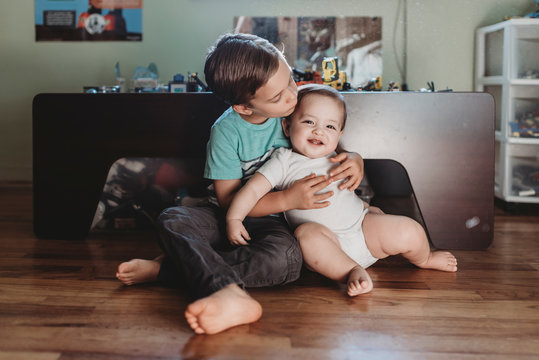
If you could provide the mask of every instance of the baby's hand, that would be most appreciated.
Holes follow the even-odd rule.
[[[343,183],[338,186],[340,190],[348,189],[350,191],[354,191],[360,184],[364,174],[364,164],[363,159],[358,153],[351,153],[343,152],[332,158],[329,160],[335,163],[340,163],[340,165],[330,171],[330,182],[346,179]]]
[[[316,194],[329,185],[329,181],[327,180],[325,175],[317,176],[315,174],[311,174],[303,178],[295,181],[288,189],[284,190],[285,199],[287,204],[286,208],[287,210],[296,209],[316,209],[326,207],[331,203],[328,201],[324,201],[333,195],[333,191],[328,191],[320,194]]]
[[[241,220],[237,219],[226,219],[227,229],[227,233],[229,240],[232,245],[248,245],[247,240],[251,240],[251,239]]]

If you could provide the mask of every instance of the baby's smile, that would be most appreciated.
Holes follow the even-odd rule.
[[[311,144],[316,145],[324,145],[323,141],[316,139],[310,139],[308,140]]]

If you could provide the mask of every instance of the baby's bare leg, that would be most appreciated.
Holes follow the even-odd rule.
[[[295,234],[300,244],[305,262],[309,268],[333,280],[343,283],[347,282],[347,291],[350,296],[354,296],[371,291],[373,287],[372,280],[366,271],[353,260],[341,249],[336,235],[324,226],[316,223],[307,223],[300,226],[296,229]]]
[[[453,272],[457,271],[457,260],[450,252],[442,251],[438,251],[432,252],[426,235],[422,226],[414,220],[408,217],[383,214],[367,214],[363,223],[363,230],[367,246],[375,258],[384,258],[391,255],[401,254],[415,265],[422,268]]]

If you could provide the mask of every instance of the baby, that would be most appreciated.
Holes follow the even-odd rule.
[[[418,267],[452,272],[457,271],[457,260],[451,253],[443,251],[431,251],[425,231],[419,223],[408,217],[385,214],[379,209],[364,202],[351,191],[338,189],[336,182],[327,188],[335,194],[319,208],[307,210],[292,210],[285,212],[286,219],[299,239],[305,262],[308,267],[334,280],[347,283],[347,292],[351,296],[372,291],[372,281],[365,269],[380,259],[392,255],[401,254]],[[309,175],[326,175],[334,165],[328,158],[334,156],[346,122],[346,105],[341,94],[329,86],[309,84],[298,88],[298,103],[293,113],[282,121],[283,132],[290,138],[292,149],[278,148],[270,158],[241,189],[234,198],[226,216],[227,234],[231,243],[235,245],[247,245],[250,238],[242,222],[260,198],[274,188],[285,189],[295,181]]]

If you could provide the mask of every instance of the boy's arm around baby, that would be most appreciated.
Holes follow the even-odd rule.
[[[330,171],[330,181],[333,182],[343,179],[348,179],[338,186],[340,190],[348,189],[350,191],[354,191],[360,184],[364,175],[364,162],[362,156],[354,152],[347,152],[343,150],[339,146],[337,150],[338,155],[329,159],[334,163],[341,163]]]

